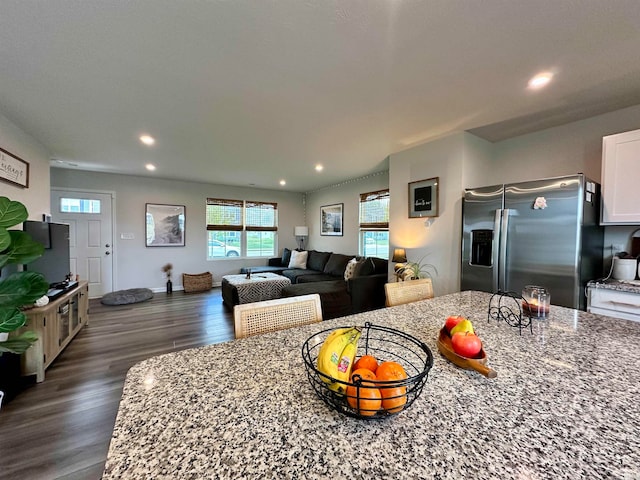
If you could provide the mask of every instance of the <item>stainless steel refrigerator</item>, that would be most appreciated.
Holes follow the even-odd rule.
[[[542,285],[550,291],[552,304],[584,310],[586,302],[585,287],[588,281],[602,276],[603,230],[598,224],[600,208],[600,186],[579,174],[569,176],[517,183],[467,189],[463,201],[463,221],[461,290],[500,291],[512,291],[520,294],[525,285]]]

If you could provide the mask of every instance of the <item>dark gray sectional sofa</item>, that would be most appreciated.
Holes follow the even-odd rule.
[[[285,248],[282,257],[269,259],[267,266],[250,267],[251,273],[271,272],[280,274],[290,279],[293,285],[283,288],[283,296],[295,296],[316,293],[320,294],[323,310],[323,318],[327,319],[384,307],[385,300],[384,285],[388,279],[388,260],[374,257],[364,257],[312,250],[308,254],[306,269],[288,268],[291,251]],[[353,276],[345,282],[344,273],[348,262],[354,258],[358,260]],[[248,268],[243,268],[240,273],[246,273]]]

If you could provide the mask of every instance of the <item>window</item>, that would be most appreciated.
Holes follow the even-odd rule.
[[[389,189],[379,191],[366,193],[360,195],[359,223],[360,231],[360,254],[368,257],[373,256],[381,258],[388,259],[389,251]]]
[[[60,212],[65,213],[81,213],[100,214],[101,210],[101,201],[96,199],[60,198]]]
[[[207,232],[207,258],[212,259],[226,257],[236,257],[240,256],[255,257],[266,256],[271,257],[275,255],[275,250],[277,227],[277,203],[265,202],[252,202],[248,201],[208,198],[206,210]]]

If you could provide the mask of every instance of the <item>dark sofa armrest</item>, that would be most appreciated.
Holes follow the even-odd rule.
[[[348,280],[348,289],[350,293],[353,313],[357,313],[371,310],[381,308],[385,306],[385,293],[384,286],[388,279],[388,275],[386,273],[355,277]]]
[[[276,258],[270,258],[268,261],[268,266],[282,266],[282,258],[278,257],[274,257]]]

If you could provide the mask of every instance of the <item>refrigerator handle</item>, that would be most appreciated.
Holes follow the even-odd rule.
[[[500,254],[501,234],[501,226],[502,210],[500,209],[495,210],[493,238],[492,245],[492,260],[493,266],[492,270],[493,276],[492,283],[493,281],[493,292],[500,290],[499,275],[499,267],[501,264],[499,258]]]
[[[500,238],[499,267],[499,283],[500,290],[507,291],[508,287],[506,282],[507,262],[508,227],[509,223],[510,209],[503,209],[500,228]]]

